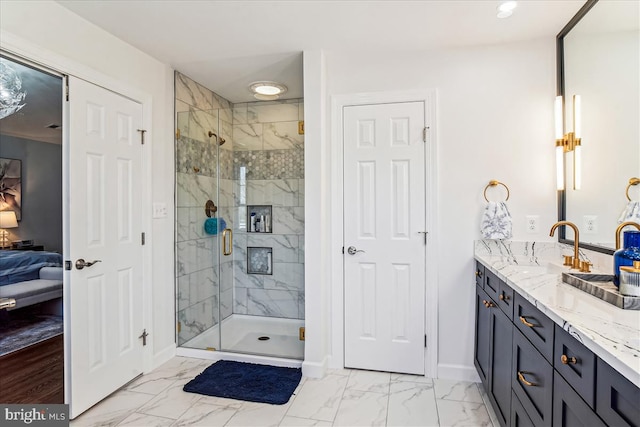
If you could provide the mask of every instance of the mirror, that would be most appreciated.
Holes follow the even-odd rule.
[[[637,122],[640,115],[640,1],[605,1],[589,0],[558,36],[558,94],[564,96],[565,112],[565,133],[573,129],[572,97],[580,94],[582,110],[581,189],[574,189],[574,152],[565,153],[565,191],[559,191],[559,219],[571,221],[580,228],[580,247],[612,254],[615,249],[615,231],[620,217],[628,203],[626,192],[631,177],[640,177],[640,127]],[[632,185],[628,190],[629,197],[636,201],[640,200],[640,185]],[[573,244],[561,234],[560,241]]]

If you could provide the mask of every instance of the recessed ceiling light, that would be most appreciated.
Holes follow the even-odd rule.
[[[254,93],[254,97],[261,100],[271,100],[278,99],[280,95],[281,95],[287,92],[287,87],[284,85],[279,83],[268,81],[262,81],[258,82],[254,82],[249,86],[250,90]]]
[[[513,11],[517,6],[517,2],[515,1],[505,1],[500,4],[497,8],[498,14],[497,12],[497,17],[500,18],[506,18],[512,15]]]

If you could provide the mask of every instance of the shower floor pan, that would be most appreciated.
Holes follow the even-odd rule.
[[[304,341],[299,340],[299,328],[304,326],[304,321],[295,319],[285,319],[235,314],[222,321],[222,349],[218,348],[220,332],[219,325],[210,328],[182,345],[188,348],[211,349],[233,352],[253,354],[302,360],[304,356]]]

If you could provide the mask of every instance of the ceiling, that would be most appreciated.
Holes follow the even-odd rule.
[[[4,57],[0,57],[0,61],[14,69],[22,82],[22,91],[26,92],[26,96],[23,102],[24,106],[15,113],[0,120],[0,133],[6,135],[43,142],[62,144],[62,127],[55,129],[47,126],[54,125],[62,126],[62,81],[61,77],[54,76]]]
[[[255,101],[248,89],[249,83],[259,80],[271,80],[283,83],[290,88],[284,98],[303,98],[302,75],[302,51],[317,49],[329,51],[365,51],[380,55],[390,51],[422,51],[443,48],[506,43],[555,36],[583,4],[585,0],[521,0],[510,19],[496,19],[496,8],[500,2],[495,0],[351,1],[269,1],[143,0],[123,1],[99,0],[87,1],[59,0],[59,4],[195,80],[234,103]]]

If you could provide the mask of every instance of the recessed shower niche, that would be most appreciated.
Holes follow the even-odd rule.
[[[269,247],[247,247],[247,274],[257,274],[272,275],[273,263],[272,264],[273,249]]]
[[[264,102],[232,103],[180,73],[176,73],[176,199],[176,329],[178,347],[185,348],[234,352],[299,359],[303,358],[304,342],[299,340],[299,328],[304,326],[304,138],[298,123],[303,119],[303,100],[295,99]],[[205,213],[202,207],[207,200],[212,200],[219,209],[214,215],[226,223],[227,233],[207,234],[204,230]],[[255,335],[272,337],[268,342],[252,339]],[[258,226],[251,231],[252,213]]]

